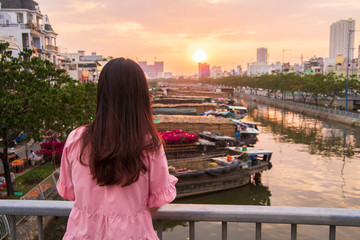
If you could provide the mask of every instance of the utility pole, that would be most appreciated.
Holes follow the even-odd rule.
[[[350,55],[350,50],[351,34],[356,31],[355,30],[349,29],[348,46],[348,52],[347,65],[347,69],[346,86],[346,97],[345,110],[347,113],[348,109],[348,96],[349,80],[349,71]],[[353,21],[352,20],[350,17],[349,22]]]

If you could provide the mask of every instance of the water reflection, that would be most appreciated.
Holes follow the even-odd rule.
[[[269,188],[265,186],[259,181],[254,180],[249,184],[245,186],[237,188],[231,189],[195,196],[184,198],[177,199],[172,203],[185,204],[212,204],[235,205],[257,205],[270,206],[271,204],[270,198],[271,194]],[[176,227],[188,227],[188,222],[184,221],[163,221],[163,231],[172,231]],[[156,230],[156,222],[154,222],[155,228]]]
[[[330,156],[342,156],[349,157],[354,156],[356,140],[354,135],[346,135],[345,133],[346,129],[342,129],[328,124],[320,119],[312,118],[295,113],[280,109],[258,105],[252,105],[249,109],[249,115],[246,119],[257,122],[260,122],[263,127],[274,134],[279,136],[279,142],[292,142],[298,144],[303,144],[308,145],[308,150],[310,154],[317,154],[329,157]],[[347,142],[347,144],[343,146],[343,142]],[[342,146],[346,147],[345,151]]]
[[[257,185],[256,183],[232,190],[186,198],[177,200],[176,203],[262,205],[283,206],[344,208],[360,208],[360,163],[360,132],[349,127],[296,113],[262,105],[251,102],[237,102],[248,107],[249,114],[243,121],[258,122],[260,129],[259,141],[255,146],[273,151],[273,168],[263,173],[262,184]],[[318,226],[304,226],[300,225],[298,229],[298,238],[319,240],[328,238],[328,227],[323,228]],[[273,225],[263,224],[263,237],[270,240],[289,239],[289,226]],[[212,234],[219,234],[221,227],[218,223],[197,223],[196,231],[204,235],[196,238],[201,240],[220,239],[219,235],[214,238]],[[245,239],[254,239],[253,232],[254,226],[245,227],[241,224],[235,224],[233,228],[229,227],[228,239],[237,239],[240,234]],[[177,222],[163,234],[174,240],[187,238],[188,228],[179,227],[188,225],[183,222]],[[360,234],[360,228],[347,228],[337,227],[337,239],[357,239]]]
[[[206,194],[185,198],[176,199],[175,203],[182,203],[187,204],[185,203],[200,204],[219,204],[242,205],[259,205],[270,206],[271,204],[270,199],[271,193],[268,187],[263,185],[261,182],[257,182],[253,181],[253,182],[242,187],[232,189]]]

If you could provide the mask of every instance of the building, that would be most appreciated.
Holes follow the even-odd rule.
[[[238,65],[236,69],[236,75],[238,76],[242,76],[242,69],[241,65]]]
[[[94,82],[98,82],[99,75],[103,67],[110,59],[106,59],[101,55],[97,55],[95,51],[90,55],[85,55],[85,51],[80,50],[76,53],[61,53],[58,58],[59,58],[59,66],[67,71],[70,77],[81,82],[91,81]]]
[[[138,63],[143,70],[147,78],[151,79],[154,78],[159,78],[163,77],[164,69],[164,62],[160,61],[156,61],[155,60],[154,65],[147,64],[147,62],[145,61],[139,61]]]
[[[268,49],[266,48],[257,48],[257,63],[263,63],[267,64],[268,62]]]
[[[324,59],[322,58],[313,57],[306,61],[304,63],[304,73],[307,74],[315,74],[317,73],[322,74],[324,73],[323,68],[324,70]]]
[[[270,70],[271,74],[277,74],[283,72],[283,64],[280,62],[276,62],[275,64],[271,64],[270,66]]]
[[[210,77],[210,65],[205,62],[199,62],[198,65],[198,70],[199,78],[208,77]]]
[[[41,13],[39,6],[34,0],[0,0],[0,34],[14,38],[19,49],[20,50],[13,50],[13,55],[17,55],[21,50],[25,48],[34,50],[36,56],[46,59],[57,65],[57,60],[58,48],[56,42],[57,35],[52,28],[48,16]]]
[[[7,49],[8,50],[15,50],[20,51],[20,47],[17,44],[17,43],[16,39],[12,36],[0,35],[0,43],[9,43],[9,45]]]
[[[334,58],[338,56],[339,55],[343,55],[345,59],[349,59],[347,58],[353,59],[354,57],[354,39],[355,31],[354,33],[355,25],[355,20],[350,19],[348,20],[340,20],[330,25],[330,41],[329,58]],[[351,54],[348,56],[348,52]]]
[[[248,76],[259,76],[265,74],[270,74],[272,69],[271,65],[267,65],[266,63],[260,62],[251,62],[253,63],[248,63],[247,68],[247,72]]]
[[[222,66],[212,66],[211,68],[210,77],[215,79],[217,78],[221,78],[223,77],[223,73],[221,67]]]
[[[173,78],[174,76],[173,77],[172,72],[165,72],[164,74],[164,78],[167,79]]]

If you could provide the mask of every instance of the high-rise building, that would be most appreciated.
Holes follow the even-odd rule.
[[[198,68],[199,78],[206,77],[210,77],[210,65],[205,62],[199,62],[198,64]]]
[[[164,67],[164,62],[156,61],[155,60],[154,65],[147,64],[147,61],[139,61],[138,63],[143,70],[147,78],[158,78],[163,77]]]
[[[219,78],[223,77],[223,73],[221,67],[222,66],[213,66],[211,67],[210,76],[212,78]]]
[[[343,55],[347,60],[349,56],[352,60],[354,56],[354,38],[355,31],[354,33],[355,25],[355,20],[350,19],[348,20],[340,20],[330,25],[330,43],[329,56],[330,58],[334,58],[338,56],[339,55]],[[348,55],[348,51],[350,54]]]
[[[268,60],[268,49],[266,48],[258,48],[257,51],[257,62],[259,63],[263,63],[267,64]]]
[[[242,69],[241,65],[238,65],[236,71],[236,75],[238,76],[242,76]]]

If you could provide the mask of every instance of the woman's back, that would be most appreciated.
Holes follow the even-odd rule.
[[[101,73],[98,88],[98,99],[97,112],[94,122],[71,132],[65,144],[61,162],[60,176],[57,185],[59,194],[65,198],[74,201],[74,206],[70,214],[66,232],[63,239],[94,239],[99,240],[110,239],[158,239],[153,229],[149,208],[162,206],[174,200],[176,196],[175,184],[178,180],[173,176],[169,175],[166,157],[152,117],[147,84],[145,77],[140,67],[134,61],[122,59],[114,59],[106,65]]]
[[[147,157],[144,161],[148,169],[146,173],[141,174],[138,180],[129,186],[123,187],[119,185],[103,186],[99,186],[93,178],[88,167],[81,164],[78,160],[80,152],[79,138],[85,127],[73,131],[69,136],[64,149],[60,177],[57,187],[60,194],[66,199],[75,201],[73,209],[70,215],[67,230],[63,239],[157,239],[153,229],[149,208],[161,206],[172,201],[176,195],[175,183],[178,179],[168,174],[167,163],[162,147],[157,154],[146,154]]]

